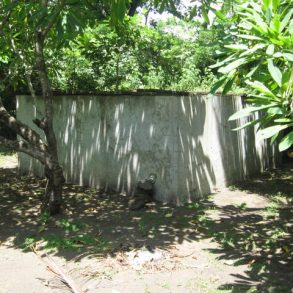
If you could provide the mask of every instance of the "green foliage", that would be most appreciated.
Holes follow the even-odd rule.
[[[80,250],[83,248],[89,248],[98,253],[107,251],[109,248],[108,242],[101,240],[96,239],[90,235],[80,234],[81,235],[69,236],[50,235],[38,237],[27,237],[22,245],[22,249],[29,250],[31,246],[41,242],[44,244],[44,249],[51,250],[49,251],[64,249],[76,250]]]
[[[113,91],[130,90],[141,88],[165,89],[190,91],[201,90],[207,90],[211,82],[215,80],[214,73],[208,69],[209,65],[215,62],[216,56],[215,52],[219,47],[217,40],[223,32],[223,26],[206,30],[198,23],[181,21],[173,19],[157,23],[156,27],[144,26],[139,18],[132,18],[119,25],[115,29],[104,23],[100,23],[87,28],[83,34],[70,43],[70,47],[58,54],[55,61],[51,58],[53,65],[50,72],[54,88],[69,92]]]
[[[194,91],[198,90],[205,91],[215,79],[214,72],[206,68],[216,61],[216,50],[220,48],[217,40],[222,36],[225,28],[225,23],[208,29],[197,22],[180,20],[173,18],[155,23],[151,27],[143,25],[141,20],[137,17],[125,17],[130,4],[129,0],[97,1],[85,1],[58,2],[50,1],[45,8],[39,0],[31,3],[3,1],[0,5],[0,17],[10,13],[9,25],[2,26],[2,34],[6,38],[0,37],[1,52],[0,57],[0,75],[6,75],[6,79],[0,82],[0,90],[12,87],[19,92],[27,92],[31,91],[30,83],[36,92],[40,92],[40,83],[35,65],[35,32],[40,28],[51,27],[46,37],[45,56],[51,82],[53,89],[71,93],[83,92],[129,90],[140,88],[146,88]],[[141,1],[138,6],[161,10],[165,9],[182,18],[176,7],[181,1]],[[10,91],[8,97],[15,93]],[[197,14],[202,11],[197,10]]]
[[[250,122],[237,129],[253,126],[258,123],[262,129],[258,132],[263,139],[270,138],[272,143],[278,138],[280,134],[284,134],[279,144],[279,150],[283,151],[289,148],[293,143],[293,134],[292,130],[293,124],[293,57],[292,53],[293,43],[293,3],[289,0],[277,1],[267,0],[265,1],[239,1],[235,13],[238,17],[237,27],[232,27],[229,31],[230,36],[225,43],[225,51],[221,52],[227,57],[214,65],[223,76],[213,87],[212,93],[222,86],[224,87],[223,93],[228,92],[235,81],[240,81],[245,82],[248,90],[248,96],[246,100],[249,104],[249,106],[231,116],[229,120],[234,120],[249,116],[253,118]],[[258,112],[262,115],[253,115]]]
[[[72,220],[64,219],[57,221],[56,226],[58,230],[57,234],[48,233],[48,223],[50,219],[49,214],[45,212],[46,213],[41,214],[39,221],[39,227],[38,231],[40,235],[31,237],[26,237],[21,247],[25,250],[29,250],[31,246],[35,245],[38,243],[42,243],[43,248],[50,250],[68,249],[75,250],[80,250],[84,248],[90,249],[96,252],[103,252],[109,249],[109,243],[101,238],[100,236],[95,237],[88,232],[88,226],[84,223],[77,220]]]

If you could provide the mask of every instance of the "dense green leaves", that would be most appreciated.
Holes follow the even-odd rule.
[[[293,131],[291,131],[291,132],[284,136],[281,141],[279,145],[279,150],[282,151],[286,150],[291,147],[293,139]]]
[[[250,105],[246,108],[236,113],[230,117],[230,120],[239,119],[260,111],[263,118],[259,119],[252,117],[252,121],[242,127],[254,126],[256,121],[260,126],[260,136],[264,138],[268,138],[272,137],[274,141],[285,130],[292,128],[293,112],[293,57],[292,53],[293,47],[293,2],[289,0],[284,0],[280,1],[274,0],[245,1],[239,0],[234,12],[238,15],[237,28],[230,28],[229,35],[233,34],[233,38],[228,37],[224,47],[226,53],[224,61],[220,61],[215,66],[223,76],[212,88],[212,93],[220,86],[224,86],[223,94],[231,86],[231,82],[236,80],[246,84],[248,92],[248,96],[246,100]],[[292,135],[286,134],[278,147],[282,151],[290,147],[293,143]]]
[[[166,21],[158,21],[155,26],[145,26],[141,18],[136,17],[127,20],[115,29],[106,23],[100,23],[87,28],[80,36],[70,43],[70,47],[58,54],[58,60],[56,68],[57,73],[50,71],[54,87],[63,91],[76,92],[127,90],[131,90],[139,88],[150,88],[192,91],[199,90],[206,91],[215,78],[208,66],[214,62],[216,57],[215,51],[219,48],[218,39],[223,33],[223,27],[206,29],[197,22],[187,22],[173,18]]]
[[[272,78],[275,80],[279,87],[283,86],[282,85],[282,74],[278,67],[276,66],[275,65],[271,59],[269,59],[268,62],[268,67],[269,73],[270,73]]]

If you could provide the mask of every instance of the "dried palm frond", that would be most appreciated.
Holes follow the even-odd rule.
[[[67,274],[64,271],[61,267],[57,265],[57,264],[53,259],[53,258],[46,253],[42,255],[40,255],[37,251],[34,246],[31,246],[32,251],[39,257],[46,266],[48,270],[49,270],[55,274],[73,293],[84,293],[84,291],[76,285],[72,278]]]

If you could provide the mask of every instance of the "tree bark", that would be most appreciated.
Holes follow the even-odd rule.
[[[129,17],[130,16],[134,16],[134,13],[135,15],[137,9],[142,3],[142,1],[140,0],[132,0],[130,4],[130,5],[128,12]]]
[[[45,111],[45,117],[41,120],[35,120],[35,123],[44,131],[47,142],[47,149],[49,157],[45,165],[45,174],[47,181],[46,189],[42,206],[42,211],[48,211],[50,215],[54,215],[60,213],[62,204],[62,193],[63,185],[65,181],[62,168],[59,162],[58,153],[57,142],[53,126],[53,117],[54,113],[53,108],[53,95],[46,66],[44,54],[44,50],[45,32],[39,29],[36,33],[35,51],[36,55],[36,65],[42,90],[42,96],[44,101]]]

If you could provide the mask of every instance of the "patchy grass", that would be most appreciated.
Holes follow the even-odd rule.
[[[15,152],[8,149],[4,147],[1,147],[0,145],[0,159],[4,160],[6,158],[4,157],[12,156],[16,154]]]
[[[48,250],[48,252],[57,251],[63,249],[68,249],[80,251],[85,248],[88,250],[89,249],[94,253],[103,253],[109,251],[110,247],[107,242],[101,239],[95,238],[89,235],[79,234],[80,235],[71,236],[63,237],[65,236],[53,235],[42,236],[28,237],[26,238],[21,246],[26,252],[32,248],[30,247],[36,247]]]

